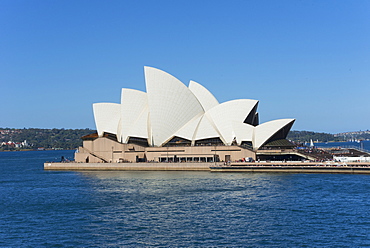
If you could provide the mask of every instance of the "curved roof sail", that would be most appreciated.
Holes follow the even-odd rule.
[[[176,132],[174,136],[176,136],[189,140],[193,140],[194,133],[195,133],[197,128],[199,125],[201,118],[202,120],[203,114],[200,114],[196,116],[185,125],[177,132]]]
[[[127,142],[129,136],[133,136],[145,138],[148,138],[147,128],[148,108],[148,103],[147,94],[144,92],[132,89],[127,89],[123,88],[121,94],[121,132],[122,142]]]
[[[233,129],[233,122],[242,123],[258,102],[257,100],[243,99],[234,100],[223,103],[207,111],[206,115],[210,117],[218,130],[222,137],[221,139],[228,145],[232,145],[231,144],[235,137],[235,133]]]
[[[240,145],[244,141],[248,141],[252,142],[253,141],[254,127],[254,126],[244,123],[237,122],[233,122],[232,125],[233,125],[233,129],[235,133],[237,144]]]
[[[217,129],[212,120],[211,121],[207,115],[208,114],[204,114],[201,119],[199,124],[193,137],[193,141],[206,139],[211,138],[221,138],[221,136]]]
[[[121,113],[121,106],[120,104],[112,103],[96,103],[94,104],[93,105],[93,109],[95,122],[98,134],[100,137],[106,132],[110,133],[115,134],[117,135],[120,121]]]
[[[295,120],[296,119],[278,119],[280,120],[275,120],[271,121],[261,124],[255,128],[253,147],[254,151],[258,149],[269,141],[272,141],[271,137],[272,138],[276,135],[280,136],[275,138],[277,139],[286,138],[287,135],[289,131]]]
[[[220,104],[219,103],[217,100],[205,87],[194,81],[190,81],[189,86],[189,88],[196,97],[201,104],[205,112],[212,108]]]
[[[180,129],[193,118],[199,114],[204,112],[202,107],[197,99],[194,95],[183,83],[173,76],[161,70],[150,67],[145,67],[145,77],[149,108],[149,116],[151,125],[153,145],[156,146],[160,146],[173,136]]]

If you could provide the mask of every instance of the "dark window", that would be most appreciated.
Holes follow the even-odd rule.
[[[221,145],[225,145],[224,144],[219,137],[215,137],[215,138],[204,139],[195,141],[195,145],[198,146],[213,146],[217,145],[217,146]]]
[[[143,138],[134,137],[130,137],[127,143],[130,144],[135,144],[140,146],[147,147],[149,146],[147,139]]]
[[[191,145],[191,141],[180,137],[174,136],[176,137],[174,137],[163,146],[167,146],[165,147],[169,146],[171,147],[176,146],[189,146]]]

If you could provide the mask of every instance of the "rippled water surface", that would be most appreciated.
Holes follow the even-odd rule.
[[[83,172],[43,171],[43,161],[59,160],[61,156],[73,158],[73,151],[40,151],[36,152],[0,152],[0,247],[201,247],[353,247],[370,246],[370,175],[254,173],[166,172]]]

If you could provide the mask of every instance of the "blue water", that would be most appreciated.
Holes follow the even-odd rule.
[[[362,141],[360,142],[330,142],[318,143],[314,142],[315,147],[324,148],[339,147],[346,148],[355,147],[364,149],[368,151],[370,151],[370,141]],[[307,145],[309,145],[308,143]]]
[[[370,175],[314,174],[287,174],[273,173],[269,174],[190,172],[87,172],[43,171],[43,161],[59,160],[61,156],[72,158],[74,151],[38,151],[36,152],[0,152],[0,247],[199,247],[353,247],[370,246]]]

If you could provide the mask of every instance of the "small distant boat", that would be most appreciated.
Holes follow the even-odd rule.
[[[310,141],[310,147],[314,147],[314,144],[312,138]]]

